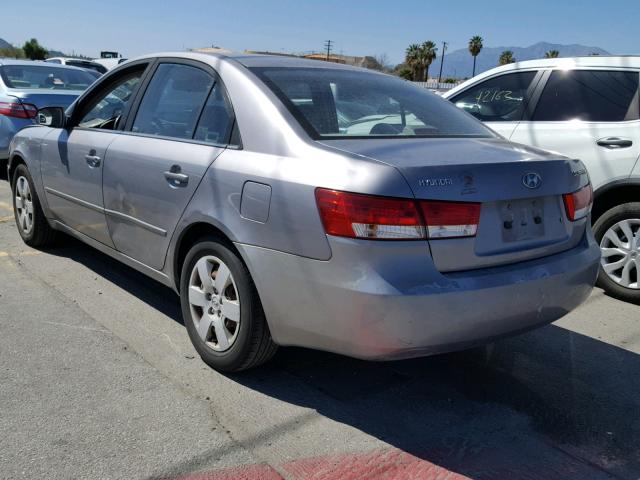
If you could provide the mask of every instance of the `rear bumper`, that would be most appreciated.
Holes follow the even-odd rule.
[[[367,359],[389,359],[414,357],[461,349],[499,337],[513,334],[555,321],[582,303],[591,292],[598,272],[600,251],[589,230],[579,245],[565,252],[529,261],[498,267],[442,275],[434,268],[425,242],[373,242],[330,238],[333,255],[329,261],[319,261],[246,245],[237,245],[249,267],[259,292],[274,340],[281,345],[294,345],[315,348]]]

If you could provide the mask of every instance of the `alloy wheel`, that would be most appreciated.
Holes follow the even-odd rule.
[[[29,183],[26,177],[20,176],[16,181],[15,204],[17,215],[17,223],[24,235],[29,235],[33,229],[34,221],[33,216],[34,214],[32,192],[31,194]]]
[[[602,253],[601,266],[610,279],[622,286],[631,289],[640,289],[640,219],[625,219],[613,225],[607,230],[602,238],[600,245]]]
[[[227,265],[221,260],[214,256],[206,256],[199,259],[195,265],[190,276],[188,295],[191,317],[199,336],[206,345],[217,352],[224,352],[232,346],[238,335],[240,323],[240,300],[233,276]]]

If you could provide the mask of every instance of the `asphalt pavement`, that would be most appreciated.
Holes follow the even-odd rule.
[[[387,363],[365,362],[311,350],[283,348],[267,366],[241,374],[223,375],[208,368],[192,349],[181,319],[178,298],[167,288],[66,236],[56,247],[37,251],[23,244],[14,225],[9,185],[0,179],[0,479],[279,479],[581,479],[640,479],[640,307],[614,300],[597,289],[582,307],[550,326],[479,349],[421,359]]]

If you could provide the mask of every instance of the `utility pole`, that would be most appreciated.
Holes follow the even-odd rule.
[[[326,52],[326,61],[329,61],[331,49],[332,49],[332,40],[328,40],[325,42]]]
[[[444,58],[447,45],[447,41],[443,41],[443,45],[441,57],[441,62],[438,80],[438,89],[441,82],[442,73],[443,65]]]

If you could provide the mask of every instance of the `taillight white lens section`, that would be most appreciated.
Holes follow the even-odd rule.
[[[358,194],[318,188],[316,192],[316,199],[326,233],[331,235],[355,238],[394,240],[420,239],[425,237],[424,228],[415,202],[411,200],[389,198]]]
[[[0,115],[2,115],[16,118],[31,119],[35,118],[37,114],[37,106],[30,104],[24,104],[17,100],[16,101],[6,102],[0,102]]]
[[[481,203],[455,202],[431,201],[420,201],[419,204],[427,225],[428,237],[432,239],[443,238],[468,237],[472,237],[476,235],[480,217]]]
[[[568,194],[564,194],[563,198],[567,215],[570,221],[575,221],[585,217],[590,213],[593,202],[593,193],[591,184],[589,184],[578,191]]]
[[[436,239],[474,236],[477,230],[480,214],[480,203],[472,203],[432,201],[419,201],[373,196],[319,188],[316,191],[316,199],[326,234],[345,237],[389,240]]]

